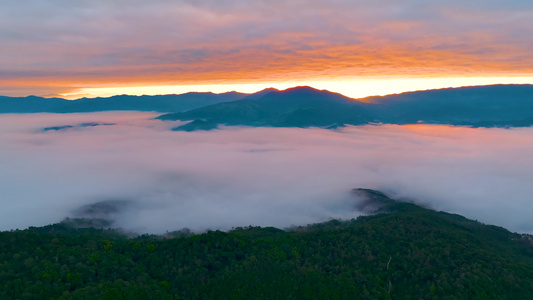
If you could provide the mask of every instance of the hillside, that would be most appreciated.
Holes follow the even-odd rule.
[[[350,299],[528,299],[533,292],[533,249],[530,236],[513,233],[499,227],[482,224],[457,215],[434,211],[409,203],[398,202],[377,191],[357,189],[353,205],[375,214],[346,221],[333,220],[323,223],[285,229],[251,227],[237,228],[229,232],[212,231],[194,236],[185,230],[160,236],[144,235],[130,239],[116,230],[76,229],[65,223],[0,233],[0,299],[84,299],[145,299],[280,298],[316,299],[321,298]]]

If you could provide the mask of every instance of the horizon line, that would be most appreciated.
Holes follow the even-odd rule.
[[[215,94],[238,93],[250,95],[269,89],[280,91],[301,87],[307,87],[323,91],[340,94],[348,98],[359,100],[372,97],[378,97],[425,91],[471,87],[505,85],[533,85],[533,77],[480,77],[473,78],[454,77],[450,78],[401,79],[368,80],[356,81],[340,81],[273,83],[245,84],[188,85],[142,86],[118,87],[85,88],[82,93],[66,93],[54,95],[3,96],[7,97],[29,97],[56,98],[74,101],[82,99],[109,98],[119,96],[156,96],[179,95],[194,93],[210,93]]]

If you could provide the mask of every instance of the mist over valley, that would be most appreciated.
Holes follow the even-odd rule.
[[[458,213],[479,221],[503,226],[513,231],[532,233],[533,227],[531,204],[533,169],[529,146],[533,144],[533,129],[527,127],[510,129],[457,127],[445,125],[378,125],[348,126],[334,130],[319,128],[284,128],[231,126],[209,131],[177,132],[169,130],[184,123],[157,120],[158,113],[128,112],[101,112],[68,114],[0,114],[0,198],[3,209],[0,214],[0,229],[5,230],[50,224],[69,218],[84,217],[107,220],[109,225],[140,233],[159,233],[187,228],[197,232],[251,225],[283,228],[336,219],[351,219],[361,214],[351,190],[360,187],[377,189],[397,198],[405,198],[435,209]],[[104,126],[79,126],[67,129],[43,131],[43,128],[89,123],[94,124],[113,124]]]

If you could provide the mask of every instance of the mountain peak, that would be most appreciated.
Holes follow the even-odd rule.
[[[289,88],[282,91],[282,92],[287,93],[303,93],[301,92],[308,93],[318,93],[323,91],[324,90],[319,90],[309,86],[297,86],[295,87]]]
[[[252,99],[252,100],[260,98],[268,94],[275,92],[280,92],[279,90],[271,87],[270,88],[266,88],[262,90],[249,95],[249,96],[245,97],[248,99]]]
[[[278,92],[281,90],[271,87],[269,87],[255,93],[253,94],[255,94],[264,93],[262,94],[273,92]]]

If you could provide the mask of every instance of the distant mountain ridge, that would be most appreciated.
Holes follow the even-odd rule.
[[[214,129],[221,125],[232,126],[310,127],[335,128],[346,125],[359,125],[372,123],[395,124],[412,124],[416,123],[456,125],[478,127],[521,127],[533,125],[533,85],[491,85],[421,91],[384,96],[355,99],[338,94],[305,86],[296,87],[281,91],[273,88],[266,89],[253,94],[245,94],[234,92],[220,94],[206,93],[190,93],[178,95],[143,96],[117,96],[106,98],[80,99],[71,101],[58,98],[47,99],[31,96],[22,98],[0,97],[0,113],[30,113],[41,112],[62,113],[108,111],[114,110],[154,111],[167,113],[157,117],[161,120],[178,120],[191,122],[174,129],[188,131]]]
[[[191,92],[186,94],[174,95],[139,96],[121,95],[104,98],[84,98],[76,100],[67,100],[59,98],[45,98],[33,96],[23,97],[10,97],[0,96],[0,113],[37,113],[41,112],[58,113],[66,113],[89,112],[123,110],[169,112],[183,111],[228,101],[238,100],[249,95],[244,93],[231,92],[219,94]]]
[[[375,117],[385,123],[407,124],[419,122],[458,125],[468,125],[486,127],[511,125],[533,117],[533,85],[493,85],[489,86],[477,86],[412,92],[379,97],[369,97],[364,100],[371,103],[368,107]],[[527,126],[533,125],[530,121]]]
[[[338,124],[362,124],[372,121],[365,109],[363,103],[344,96],[326,91],[321,91],[308,87],[297,87],[281,91],[273,90],[256,97],[256,93],[240,100],[213,105],[178,113],[162,115],[158,119],[165,120],[193,120],[204,128],[214,127],[218,124],[231,125],[265,126],[284,127],[330,126]],[[187,124],[177,129],[193,130],[198,129]]]
[[[174,129],[187,131],[212,129],[220,125],[268,126],[275,127],[315,127],[334,128],[345,125],[357,125],[373,123],[398,124],[409,124],[418,123],[460,125],[478,127],[500,127],[529,126],[533,125],[533,85],[494,85],[421,91],[378,97],[370,97],[358,100],[323,90],[318,90],[308,87],[297,87],[281,91],[273,90],[259,96],[255,94],[236,101],[217,104],[188,111],[162,115],[158,119],[169,120],[194,121]]]

